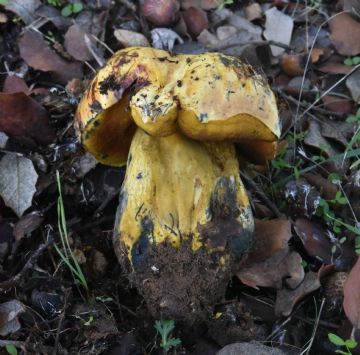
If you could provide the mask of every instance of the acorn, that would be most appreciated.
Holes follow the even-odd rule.
[[[175,23],[178,19],[180,5],[177,0],[140,0],[140,14],[147,20],[153,24],[160,27],[164,27],[169,26]]]

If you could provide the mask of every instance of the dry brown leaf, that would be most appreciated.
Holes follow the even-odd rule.
[[[188,8],[192,6],[198,6],[204,10],[210,10],[218,8],[223,2],[223,0],[181,0],[181,8],[186,10]]]
[[[359,329],[360,327],[360,267],[360,256],[351,271],[344,286],[344,297],[343,306],[347,317],[353,325],[355,327]]]
[[[263,14],[261,6],[257,3],[253,3],[246,7],[245,7],[244,11],[246,19],[250,21],[256,20],[261,18]]]
[[[22,92],[26,94],[27,96],[29,93],[29,88],[25,81],[20,77],[16,75],[8,75],[5,79],[3,86],[3,92],[6,93],[11,93]]]
[[[331,74],[346,74],[350,72],[352,68],[353,67],[337,62],[327,62],[317,67],[318,70],[324,73]]]
[[[12,94],[4,93],[0,93],[0,104],[1,108],[0,113],[0,130],[11,136],[19,137],[32,138],[37,142],[45,145],[51,143],[55,137],[53,129],[49,126],[47,111],[35,100],[21,92]]]
[[[12,0],[6,2],[5,9],[9,11],[13,12],[19,16],[23,21],[26,25],[28,25],[35,20],[37,13],[36,14],[37,9],[41,4],[42,3],[38,0]]]
[[[275,219],[268,221],[256,221],[253,245],[246,260],[241,265],[237,273],[237,277],[245,284],[251,287],[268,287],[281,288],[282,284],[284,278],[289,277],[288,284],[292,287],[296,287],[302,280],[304,275],[300,255],[296,253],[289,253],[288,241],[291,237],[291,226],[289,221],[284,219]]]
[[[321,285],[319,280],[320,276],[320,271],[317,273],[311,271],[306,274],[304,279],[302,283],[297,288],[293,290],[289,290],[284,288],[278,291],[277,294],[275,306],[275,314],[279,316],[288,316],[290,315],[295,304],[309,294],[319,289]]]
[[[78,62],[69,62],[61,57],[50,48],[43,38],[41,34],[33,30],[27,29],[20,38],[19,43],[20,56],[27,62],[27,64],[35,69],[47,72],[51,72],[55,80],[65,84],[70,80],[74,78],[82,78],[82,64]]]
[[[331,18],[329,23],[331,34],[330,38],[332,42],[338,53],[347,56],[352,56],[356,55],[360,53],[360,22],[356,21],[350,14],[346,13],[341,13]]]
[[[3,336],[14,333],[20,329],[21,325],[17,317],[26,310],[24,304],[17,300],[12,300],[7,302],[0,304],[0,335]]]
[[[136,32],[122,29],[117,29],[114,31],[114,35],[118,41],[123,45],[121,46],[128,47],[135,46],[148,47],[151,45],[150,44],[145,36],[141,33]]]
[[[38,211],[34,211],[34,212],[29,213],[21,217],[18,222],[14,224],[13,234],[17,242],[19,241],[27,235],[29,235],[40,226],[44,219]]]
[[[347,99],[341,98],[335,96],[327,95],[326,95],[322,97],[323,104],[324,102],[324,107],[328,110],[342,114],[351,114],[351,111],[352,113],[354,107],[352,103]]]
[[[82,61],[88,61],[94,59],[86,44],[85,39],[86,31],[81,27],[75,24],[68,29],[65,35],[64,42],[64,46],[67,51],[71,56],[77,60]]]
[[[326,234],[326,231],[319,225],[305,218],[297,218],[294,224],[294,228],[297,234],[302,242],[307,253],[312,257],[317,259],[326,264],[331,264],[333,256],[331,252],[332,244]]]
[[[205,11],[200,8],[195,6],[191,6],[184,12],[183,17],[184,20],[186,24],[187,30],[188,33],[194,38],[195,38],[200,35],[200,33],[204,30],[209,28],[209,23],[208,19],[207,14]]]

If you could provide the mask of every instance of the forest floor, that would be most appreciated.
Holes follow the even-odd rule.
[[[0,352],[6,354],[215,354],[228,344],[254,342],[242,353],[295,354],[332,354],[340,350],[344,354],[360,354],[358,329],[360,325],[360,202],[360,4],[358,0],[270,0],[266,1],[176,0],[145,0],[141,2],[122,0],[0,0],[0,347]],[[114,253],[112,234],[119,193],[127,169],[101,165],[80,145],[74,126],[74,113],[85,89],[100,67],[119,49],[137,45],[158,47],[176,53],[195,54],[214,51],[238,57],[264,75],[276,96],[282,128],[277,157],[265,165],[249,164],[240,171],[256,220],[257,260],[233,277],[225,292],[225,298],[213,306],[213,314],[207,321],[192,327],[166,319],[154,319],[149,312],[144,299],[126,277]],[[264,344],[268,350],[250,348]],[[231,354],[229,347],[220,354]]]

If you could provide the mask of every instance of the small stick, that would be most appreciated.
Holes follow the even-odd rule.
[[[244,180],[246,184],[250,185],[251,188],[255,190],[255,192],[258,196],[267,206],[273,212],[276,217],[281,217],[282,215],[281,213],[275,205],[270,200],[265,194],[262,190],[260,190],[256,183],[245,174],[246,173],[241,172],[241,178]]]

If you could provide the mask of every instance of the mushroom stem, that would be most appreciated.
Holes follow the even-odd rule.
[[[116,245],[126,251],[126,258],[130,259],[134,267],[145,261],[151,245],[167,242],[178,248],[185,239],[190,240],[193,252],[204,246],[207,250],[227,253],[233,246],[235,256],[240,256],[247,249],[253,226],[253,221],[247,195],[239,175],[239,167],[233,143],[219,142],[206,143],[193,140],[179,133],[164,137],[152,137],[141,129],[137,129],[131,145],[126,174],[121,193],[116,227]]]

